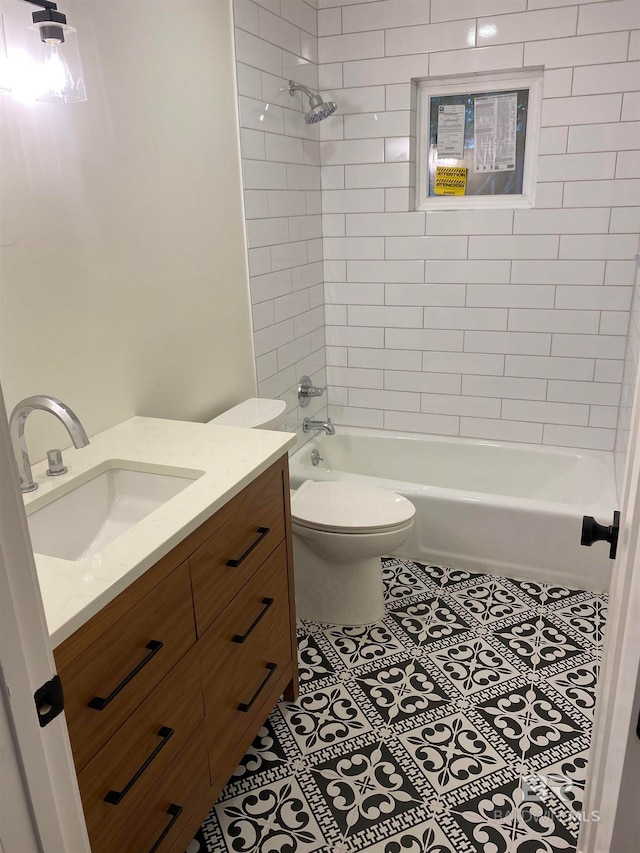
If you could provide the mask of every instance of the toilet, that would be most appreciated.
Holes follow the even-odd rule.
[[[280,431],[284,430],[286,403],[282,400],[278,400],[259,398],[250,398],[229,409],[212,419],[209,423],[224,426],[230,426]]]
[[[384,616],[384,591],[380,557],[394,552],[407,538],[414,524],[415,507],[409,500],[393,492],[343,481],[319,481],[306,480],[294,494],[291,501],[297,614],[300,618],[346,626],[371,624]]]
[[[291,507],[297,616],[303,619],[345,626],[357,626],[370,624],[384,617],[384,591],[380,557],[395,552],[409,535],[414,524],[415,507],[409,500],[394,492],[343,481],[321,481],[307,480],[296,490],[291,492]],[[216,417],[210,423],[220,425],[267,429],[282,429],[285,423],[285,401],[251,398]]]

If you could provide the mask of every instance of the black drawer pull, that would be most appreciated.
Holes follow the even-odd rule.
[[[172,803],[167,809],[166,814],[172,816],[172,817],[148,853],[156,853],[162,842],[169,832],[174,824],[180,816],[183,811],[183,807]]]
[[[259,527],[257,531],[259,535],[256,539],[240,557],[236,559],[229,559],[226,564],[229,567],[238,567],[260,543],[270,531],[270,528],[266,527]]]
[[[241,703],[237,706],[237,710],[244,712],[248,712],[255,701],[277,668],[277,663],[267,662],[265,666],[268,672],[255,693],[248,703]]]
[[[104,710],[111,702],[124,688],[150,661],[163,647],[163,642],[152,640],[144,647],[151,651],[113,690],[106,698],[98,697],[93,698],[88,702],[88,707],[100,711]]]
[[[243,635],[234,635],[231,642],[242,644],[252,632],[274,602],[273,598],[264,597],[262,600],[263,608],[254,621]]]
[[[161,742],[157,745],[151,753],[127,783],[121,791],[110,790],[104,798],[104,801],[113,805],[118,805],[152,762],[174,733],[174,729],[164,726],[156,733],[158,737],[162,738]]]

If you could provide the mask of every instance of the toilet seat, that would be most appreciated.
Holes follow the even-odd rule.
[[[292,496],[292,523],[296,526],[332,533],[351,534],[384,533],[401,529],[412,523],[415,513],[415,507],[409,500],[394,492],[343,481],[320,481],[306,480]]]

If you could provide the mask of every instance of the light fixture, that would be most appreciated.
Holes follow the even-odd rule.
[[[23,0],[41,8],[32,13],[32,25],[27,28],[36,35],[37,40],[31,51],[38,61],[38,82],[36,100],[51,103],[68,103],[86,101],[86,96],[82,66],[75,29],[67,24],[66,16],[57,9],[57,4],[48,0]]]

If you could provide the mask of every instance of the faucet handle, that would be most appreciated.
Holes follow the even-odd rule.
[[[46,471],[47,476],[58,476],[67,472],[68,468],[63,464],[62,453],[60,449],[52,449],[47,452],[47,458],[49,465]]]
[[[326,391],[326,387],[321,388],[313,385],[311,378],[307,375],[302,376],[298,385],[298,397],[301,408],[309,405],[311,398],[321,396]]]

